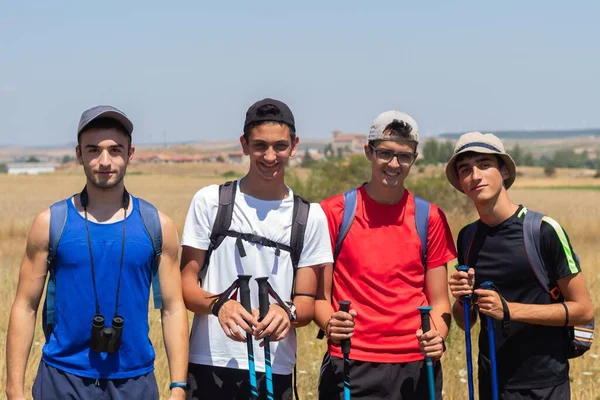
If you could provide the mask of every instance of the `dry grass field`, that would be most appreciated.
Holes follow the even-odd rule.
[[[0,297],[2,301],[0,312],[0,392],[4,394],[6,374],[4,358],[9,311],[16,289],[18,270],[25,244],[27,231],[35,215],[54,201],[68,196],[80,190],[84,182],[79,168],[42,176],[14,176],[0,175],[0,207],[4,216],[0,224]],[[596,251],[596,242],[600,235],[600,206],[600,179],[574,178],[566,171],[559,171],[556,178],[545,178],[540,170],[531,170],[509,191],[514,200],[551,215],[563,225],[580,257],[594,304],[600,304],[600,257]],[[189,203],[196,190],[208,184],[226,180],[220,175],[235,168],[220,166],[132,166],[126,180],[128,189],[133,193],[150,201],[173,219],[181,232]],[[315,339],[317,329],[312,326],[299,330],[299,345],[298,376],[301,399],[313,399],[317,397],[318,372],[326,343]],[[448,350],[443,359],[445,399],[467,399],[463,336],[454,325],[448,341]],[[600,351],[596,345],[587,355],[572,362],[571,367],[572,394],[574,399],[598,399],[600,391]],[[167,364],[161,337],[159,313],[152,309],[150,316],[152,341],[157,349],[156,372],[161,392],[166,397],[168,393]],[[26,393],[30,394],[43,344],[43,336],[38,322],[26,378]],[[448,215],[455,235],[463,224],[473,219],[473,215]]]

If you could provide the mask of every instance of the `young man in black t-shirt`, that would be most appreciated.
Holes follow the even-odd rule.
[[[516,168],[513,159],[505,151],[502,142],[493,134],[467,133],[459,138],[453,156],[447,164],[446,177],[456,189],[466,194],[474,203],[480,218],[476,223],[476,232],[470,243],[464,243],[466,227],[458,234],[458,262],[470,267],[468,272],[453,272],[448,285],[456,300],[452,309],[457,324],[464,330],[464,313],[461,305],[461,296],[472,294],[474,288],[479,288],[483,281],[493,281],[499,291],[475,289],[476,302],[480,314],[501,322],[504,316],[500,295],[506,300],[511,319],[508,330],[503,332],[499,322],[494,325],[500,399],[570,399],[567,341],[564,326],[585,325],[593,319],[593,308],[578,261],[574,253],[566,233],[555,220],[545,216],[541,225],[541,254],[551,279],[555,280],[565,301],[564,304],[553,301],[550,295],[539,284],[530,265],[523,242],[523,216],[528,212],[524,206],[513,203],[506,192],[515,180]],[[492,398],[487,324],[482,324],[479,338],[479,396],[482,400]],[[471,320],[474,323],[478,313],[472,312]]]

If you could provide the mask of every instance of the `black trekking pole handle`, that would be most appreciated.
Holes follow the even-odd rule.
[[[262,320],[267,314],[269,310],[270,303],[269,298],[268,277],[254,278],[258,284],[258,288],[259,294],[258,293],[259,303],[259,320]]]
[[[351,343],[350,339],[343,339],[341,343],[341,347],[343,354],[348,355],[350,352],[351,347]],[[347,300],[340,300],[338,304],[339,304],[339,310],[345,312],[349,312],[351,302]]]
[[[246,332],[246,340],[248,356],[249,375],[250,391],[250,399],[258,399],[258,393],[256,376],[254,354],[252,339],[252,335]],[[240,300],[241,303],[248,313],[252,314],[251,304],[250,289],[249,284],[251,277],[250,275],[238,275],[239,284]]]

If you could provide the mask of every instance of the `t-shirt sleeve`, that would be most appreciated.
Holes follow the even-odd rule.
[[[440,208],[432,204],[430,208],[430,212],[428,229],[427,250],[427,268],[434,268],[443,265],[457,257],[456,249],[450,228],[445,215]]]
[[[321,202],[321,207],[324,213],[327,222],[330,241],[332,252],[335,250],[335,245],[339,232],[339,226],[341,217],[337,214],[343,213],[343,207],[341,211],[340,208],[336,203],[338,203],[336,198],[330,198]]]
[[[571,245],[567,234],[557,221],[545,216],[541,228],[541,247],[544,263],[551,277],[557,280],[561,278],[579,273],[581,269],[580,265]]]
[[[218,207],[218,185],[210,185],[199,190],[194,196],[191,202],[185,222],[183,230],[182,241],[181,239],[182,246],[188,246],[202,250],[207,250],[209,247],[211,233]]]
[[[326,216],[321,207],[318,203],[311,203],[306,227],[304,244],[298,266],[298,268],[325,264],[333,262],[331,243]]]

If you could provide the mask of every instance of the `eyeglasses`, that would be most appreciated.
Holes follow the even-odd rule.
[[[400,152],[396,153],[390,150],[386,149],[378,149],[371,145],[370,144],[371,150],[375,153],[377,160],[383,163],[390,163],[395,156],[399,164],[404,166],[408,166],[412,165],[415,161],[417,157],[418,153],[404,152]]]

